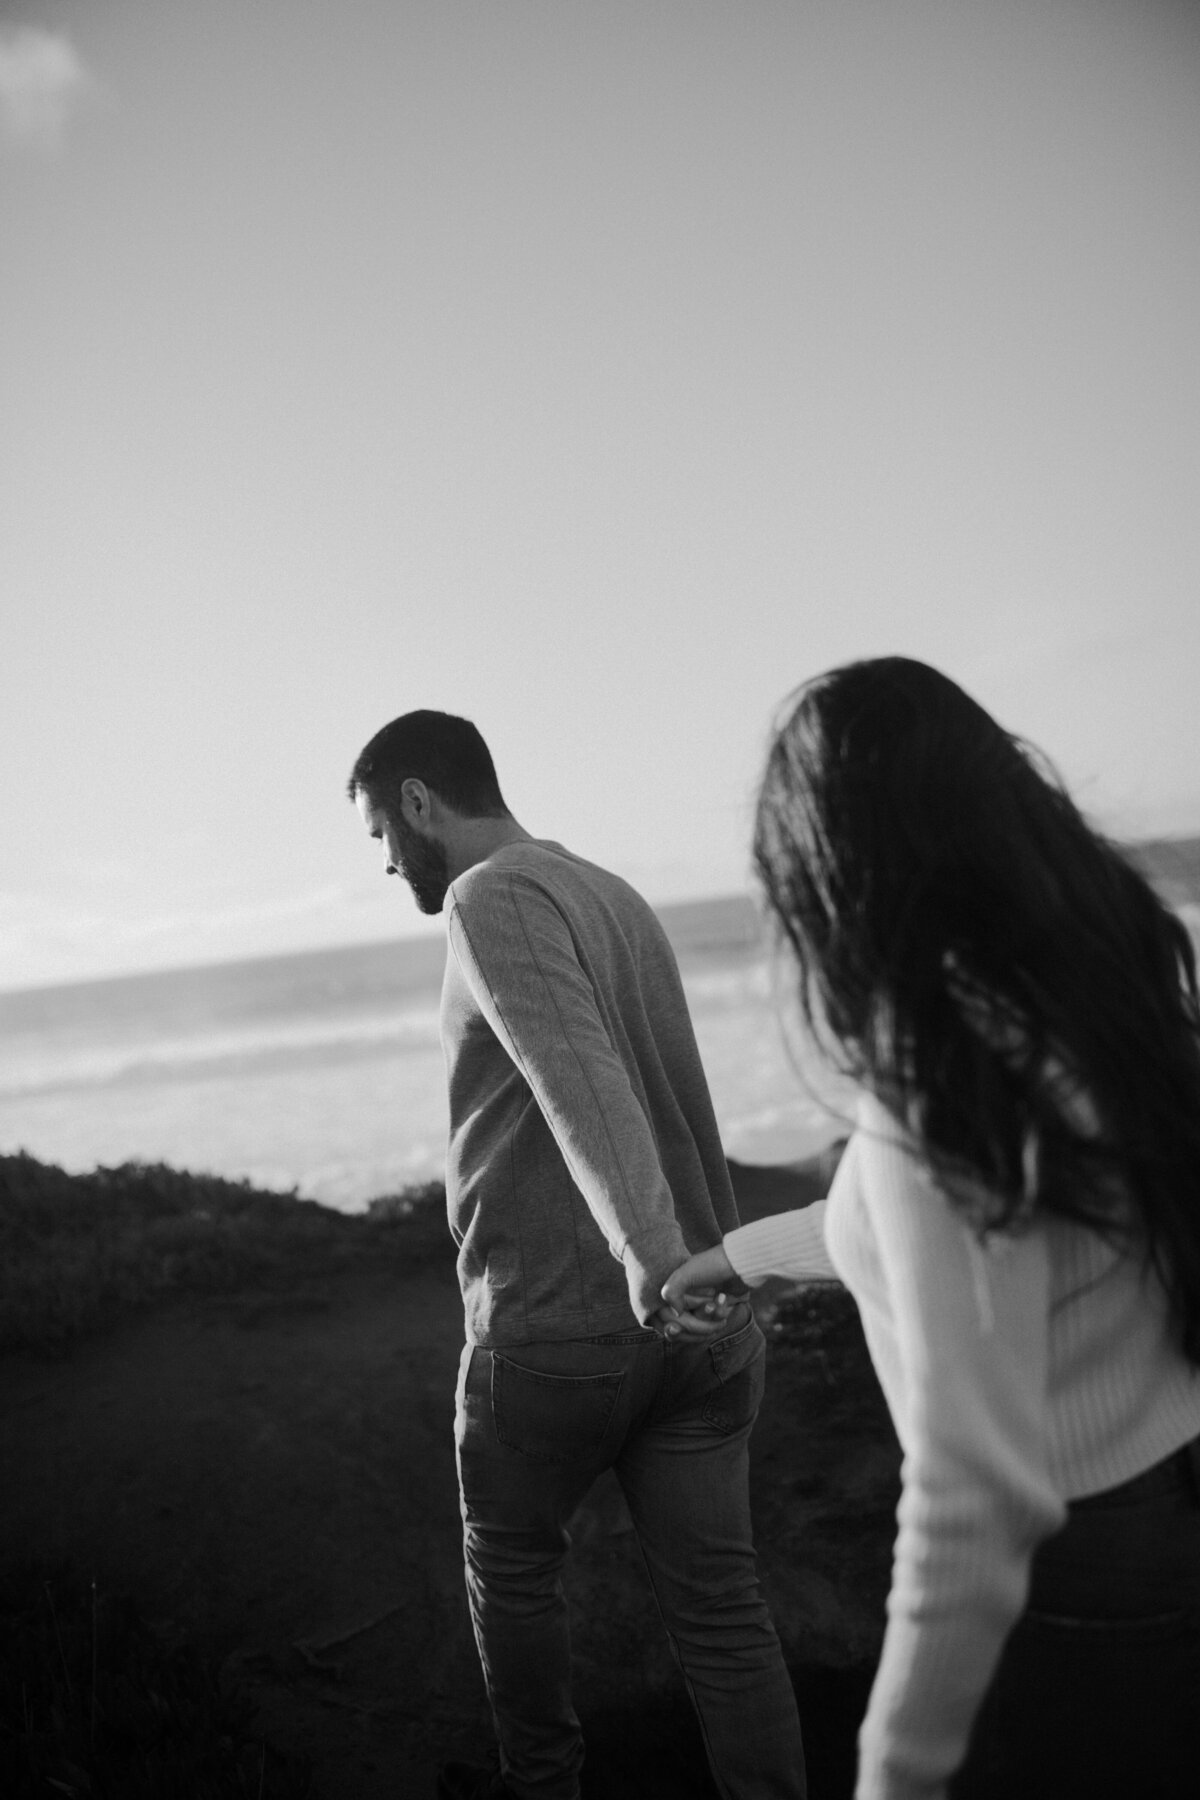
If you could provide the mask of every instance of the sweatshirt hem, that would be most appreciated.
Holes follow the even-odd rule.
[[[465,1321],[465,1340],[472,1348],[503,1349],[533,1343],[579,1341],[600,1336],[640,1333],[648,1337],[657,1335],[651,1327],[641,1325],[627,1305],[583,1318],[575,1316],[516,1321],[480,1328],[468,1317]]]

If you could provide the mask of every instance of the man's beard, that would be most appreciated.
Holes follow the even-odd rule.
[[[420,835],[402,822],[397,829],[397,845],[400,873],[409,885],[419,909],[426,914],[436,914],[442,911],[449,880],[447,857],[443,846]]]

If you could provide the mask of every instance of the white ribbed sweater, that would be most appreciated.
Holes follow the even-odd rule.
[[[1132,1258],[1119,1255],[1091,1231],[1045,1216],[1019,1237],[994,1241],[985,1249],[944,1197],[879,1102],[865,1096],[827,1201],[741,1227],[725,1236],[724,1246],[738,1275],[752,1286],[769,1277],[840,1277],[853,1293],[903,1452],[902,1489],[883,1652],[860,1737],[857,1800],[937,1800],[965,1753],[972,1719],[1025,1599],[1032,1550],[1065,1521],[1067,1501],[1127,1480],[1200,1432],[1200,1376],[1169,1342],[1162,1289]]]

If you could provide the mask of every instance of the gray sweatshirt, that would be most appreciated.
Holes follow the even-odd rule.
[[[738,1223],[729,1175],[673,952],[652,909],[627,883],[551,842],[508,845],[455,880],[448,892],[448,953],[440,1014],[451,1107],[446,1192],[470,1343],[495,1347],[629,1330],[647,1322],[660,1303],[660,1285],[687,1255],[717,1242]]]

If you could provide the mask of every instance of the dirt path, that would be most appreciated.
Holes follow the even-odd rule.
[[[311,1759],[315,1800],[427,1800],[438,1760],[488,1751],[490,1733],[462,1589],[451,1423],[462,1319],[451,1260],[398,1279],[393,1271],[339,1276],[323,1299],[296,1306],[261,1297],[165,1307],[50,1363],[9,1357],[0,1366],[0,1537],[8,1559],[68,1560],[107,1590],[129,1593],[152,1622],[217,1648],[255,1694],[263,1733],[281,1748]],[[772,1332],[767,1401],[754,1439],[754,1493],[762,1571],[804,1706],[816,1800],[847,1793],[853,1731],[881,1624],[896,1482],[896,1452],[852,1317],[826,1311]],[[646,1585],[616,1483],[599,1485],[576,1522],[571,1584],[578,1701],[589,1740],[589,1794],[596,1800],[701,1796],[708,1790],[694,1730]]]

